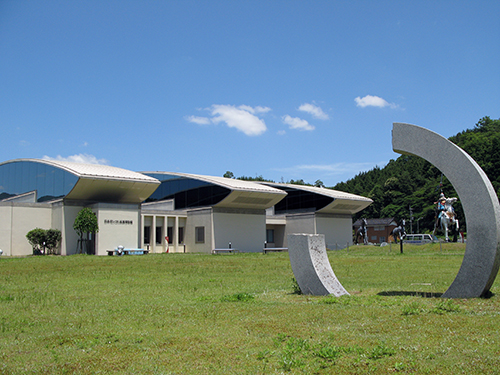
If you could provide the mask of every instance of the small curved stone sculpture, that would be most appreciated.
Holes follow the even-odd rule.
[[[464,258],[460,269],[454,281],[442,297],[447,298],[473,298],[487,295],[494,281],[499,269],[500,261],[500,207],[497,196],[490,181],[484,172],[474,160],[460,148],[445,138],[427,129],[413,125],[401,123],[394,123],[392,133],[393,151],[403,154],[415,155],[423,158],[438,168],[450,181],[459,195],[464,210],[467,224],[467,243]]]
[[[290,261],[295,278],[303,294],[322,295],[327,295],[332,294],[338,297],[342,295],[349,294],[339,282],[332,269],[327,256],[324,235],[302,234],[290,234],[288,237],[288,249]]]

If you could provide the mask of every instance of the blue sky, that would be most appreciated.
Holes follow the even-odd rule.
[[[188,1],[0,1],[0,162],[18,158],[53,158],[98,162],[137,171],[171,171],[221,176],[229,170],[236,176],[261,176],[279,182],[297,178],[313,184],[319,178],[329,187],[399,156],[391,150],[392,122],[406,122],[422,126],[448,137],[473,126],[482,117],[500,118],[500,1]]]

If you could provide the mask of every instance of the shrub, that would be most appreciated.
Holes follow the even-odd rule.
[[[33,251],[33,255],[54,254],[56,253],[56,250],[62,238],[61,232],[56,229],[50,229],[46,230],[39,228],[35,228],[27,233],[26,237],[28,241],[32,247]]]
[[[46,233],[45,245],[49,254],[56,254],[56,250],[62,238],[61,232],[59,230],[55,229],[47,229],[45,235]]]
[[[39,255],[43,254],[43,244],[45,240],[45,230],[39,228],[35,228],[27,233],[26,237],[28,241],[32,247],[33,251],[33,255]]]

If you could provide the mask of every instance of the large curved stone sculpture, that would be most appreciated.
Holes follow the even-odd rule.
[[[413,125],[401,123],[394,123],[392,133],[393,151],[403,154],[415,155],[423,158],[438,168],[451,182],[458,194],[464,210],[467,226],[467,243],[464,258],[460,269],[454,281],[442,297],[447,298],[473,298],[487,295],[494,281],[499,269],[500,261],[500,207],[497,196],[486,174],[472,158],[460,148],[445,138],[427,129]]]
[[[325,236],[320,234],[316,235],[310,234],[291,234],[287,236],[288,242],[288,249],[290,261],[295,278],[303,294],[322,295],[327,295],[332,294],[338,297],[342,295],[349,294],[340,283],[334,273],[329,262],[326,251]]]

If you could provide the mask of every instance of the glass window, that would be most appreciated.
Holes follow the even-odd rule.
[[[275,212],[285,212],[297,210],[318,210],[322,208],[331,203],[335,199],[318,194],[306,191],[298,190],[294,188],[275,186],[278,188],[287,192],[289,194],[284,197],[281,201],[276,204],[275,208]]]
[[[222,200],[230,193],[230,189],[226,188],[207,182],[189,178],[155,173],[147,173],[145,174],[161,181],[161,185],[156,190],[146,201],[148,202],[161,200],[174,199],[175,203],[175,209],[180,209],[214,205]]]
[[[179,227],[178,230],[179,230],[178,233],[179,231],[178,242],[179,244],[183,244],[184,242],[184,227]]]
[[[144,226],[144,244],[150,244],[150,236],[151,230],[150,226],[146,226],[145,228]]]
[[[0,199],[4,199],[9,197],[34,191],[36,191],[38,201],[41,202],[63,197],[70,192],[78,180],[77,176],[62,169],[46,164],[39,162],[19,161],[9,162],[0,165]]]
[[[204,227],[195,227],[195,242],[198,243],[204,243],[205,241],[204,231]]]
[[[171,226],[167,227],[167,233],[168,239],[168,243],[171,244],[173,243],[173,227],[169,227]]]
[[[162,244],[163,238],[163,227],[161,226],[157,226],[156,229],[155,236],[155,240],[156,244]]]
[[[266,232],[266,242],[269,243],[274,243],[274,229],[267,229]]]

